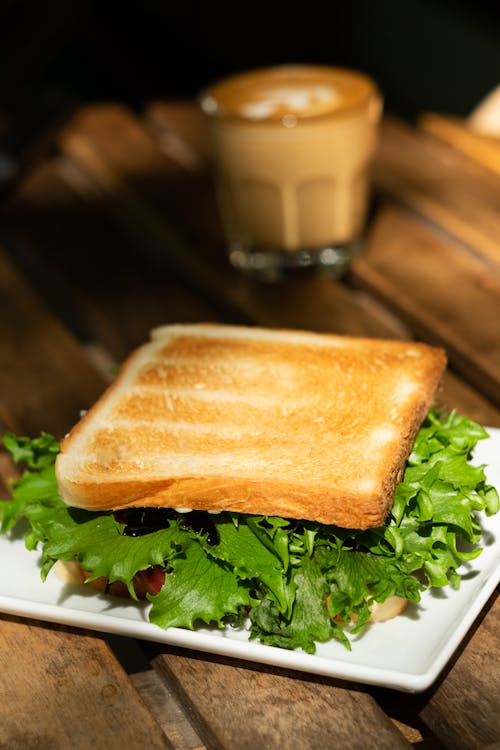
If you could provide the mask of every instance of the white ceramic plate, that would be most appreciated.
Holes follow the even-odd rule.
[[[484,520],[484,551],[467,567],[459,590],[438,590],[433,593],[426,592],[418,606],[411,604],[405,614],[387,622],[372,625],[352,642],[352,652],[335,641],[319,645],[315,655],[269,647],[247,639],[246,631],[223,630],[204,628],[193,632],[176,628],[164,630],[147,622],[148,605],[102,595],[81,586],[64,585],[52,571],[44,584],[39,577],[39,554],[25,550],[23,539],[0,537],[0,611],[7,613],[178,646],[296,670],[412,692],[424,690],[433,683],[456,649],[500,580],[500,512],[495,517]],[[488,482],[500,489],[500,429],[490,428],[490,439],[479,442],[474,462],[487,465]]]

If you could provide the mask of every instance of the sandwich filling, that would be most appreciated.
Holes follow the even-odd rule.
[[[461,566],[481,553],[479,513],[494,514],[500,509],[497,491],[486,482],[484,467],[471,464],[474,446],[488,434],[481,426],[454,413],[443,416],[431,410],[416,436],[401,481],[396,485],[391,510],[383,522],[370,528],[352,529],[313,520],[299,520],[276,515],[248,514],[225,510],[215,513],[167,508],[137,508],[94,510],[71,507],[61,499],[55,473],[55,462],[60,450],[59,443],[47,433],[33,439],[6,434],[4,444],[24,471],[12,487],[12,499],[0,504],[2,533],[11,533],[18,524],[26,524],[26,547],[41,550],[43,580],[58,561],[77,565],[83,579],[112,593],[126,593],[135,599],[146,599],[150,621],[163,628],[178,627],[193,629],[203,625],[246,627],[250,637],[270,645],[313,653],[317,643],[336,638],[350,649],[351,636],[365,628],[375,605],[396,596],[418,604],[423,591],[428,587],[459,586]]]

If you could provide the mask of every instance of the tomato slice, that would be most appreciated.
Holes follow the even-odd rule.
[[[138,598],[145,599],[147,594],[152,595],[158,594],[164,584],[165,578],[165,570],[159,566],[153,566],[145,570],[139,572],[134,578],[134,587]]]

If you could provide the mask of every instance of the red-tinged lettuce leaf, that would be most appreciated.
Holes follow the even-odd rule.
[[[240,615],[242,608],[254,606],[255,602],[251,595],[250,588],[245,582],[240,581],[234,573],[218,561],[207,555],[201,544],[193,539],[185,547],[182,554],[174,560],[161,591],[151,599],[150,621],[163,628],[176,627],[194,629],[196,623],[202,621],[208,625],[215,624],[222,628],[224,617],[228,615]]]

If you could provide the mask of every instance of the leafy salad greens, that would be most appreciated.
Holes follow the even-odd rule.
[[[24,473],[12,485],[12,499],[0,503],[1,533],[8,533],[22,521],[26,526],[25,544],[29,550],[42,549],[41,577],[44,581],[57,560],[78,561],[90,582],[103,578],[110,584],[120,582],[132,598],[137,598],[137,580],[142,571],[162,570],[161,587],[156,594],[146,594],[151,603],[148,619],[162,628],[177,627],[193,629],[200,624],[241,626],[249,620],[250,637],[269,645],[315,653],[315,644],[335,638],[351,649],[349,636],[363,630],[370,616],[370,605],[396,595],[417,603],[426,587],[460,586],[459,566],[480,554],[481,529],[477,511],[492,515],[499,510],[498,492],[486,482],[484,468],[469,463],[475,445],[488,434],[480,425],[454,413],[443,416],[432,410],[419,431],[401,483],[397,486],[392,511],[384,526],[361,531],[328,526],[317,523],[226,512],[208,516],[210,529],[190,524],[189,515],[162,509],[162,526],[137,536],[127,535],[125,523],[119,513],[86,511],[66,506],[59,496],[55,476],[55,461],[60,444],[46,432],[34,439],[6,434],[2,441]]]

